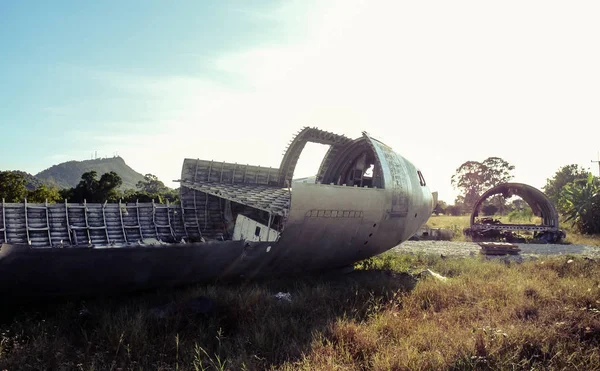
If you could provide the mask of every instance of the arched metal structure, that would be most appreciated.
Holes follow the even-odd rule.
[[[558,228],[559,221],[556,209],[548,197],[541,191],[529,185],[521,183],[503,183],[492,188],[484,193],[477,202],[474,207],[470,222],[473,226],[476,217],[478,216],[480,208],[484,201],[495,195],[501,194],[505,199],[513,196],[519,196],[530,206],[534,214],[542,218],[542,225],[550,227],[554,227]]]
[[[281,162],[280,166],[279,185],[283,187],[287,186],[291,184],[295,168],[299,158],[307,142],[323,144],[331,146],[320,167],[327,166],[327,159],[331,156],[335,154],[348,143],[353,141],[345,136],[317,129],[319,128],[303,127],[289,143]]]
[[[365,132],[363,136],[352,141],[341,148],[334,153],[328,153],[325,158],[319,170],[317,180],[324,184],[332,184],[341,185],[345,184],[352,185],[364,186],[364,172],[372,165],[372,177],[371,182],[366,186],[380,188],[384,188],[385,184],[382,174],[382,165],[371,140]],[[363,184],[360,183],[362,179]]]
[[[503,183],[492,188],[485,192],[479,199],[474,206],[470,219],[470,227],[466,232],[467,235],[478,236],[485,235],[486,232],[495,231],[505,231],[526,230],[535,232],[536,236],[540,236],[554,242],[564,237],[564,232],[559,230],[559,218],[557,210],[550,199],[542,192],[536,188],[526,184],[520,183]],[[519,196],[531,207],[533,214],[541,218],[541,225],[525,224],[506,224],[488,220],[481,221],[477,219],[481,207],[485,201],[495,195],[502,195],[505,199],[514,196]]]

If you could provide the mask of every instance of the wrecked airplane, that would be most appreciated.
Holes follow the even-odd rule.
[[[356,140],[307,126],[299,131],[289,145],[278,168],[272,168],[193,159],[184,159],[180,181],[181,205],[143,204],[69,204],[2,204],[0,231],[0,291],[1,295],[32,296],[90,294],[175,286],[209,280],[288,275],[339,268],[378,254],[395,247],[413,235],[430,216],[435,200],[420,170],[386,145],[365,133]],[[313,183],[292,181],[294,169],[304,147],[308,142],[330,145]]]

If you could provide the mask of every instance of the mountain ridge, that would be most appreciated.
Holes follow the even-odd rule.
[[[108,158],[103,158],[79,161],[74,160],[68,161],[54,165],[42,171],[34,176],[42,182],[55,185],[61,188],[71,188],[76,186],[79,182],[83,173],[90,171],[96,171],[99,177],[106,173],[113,171],[117,173],[123,180],[122,189],[135,189],[137,182],[144,179],[144,176],[136,171],[126,164],[123,158],[119,156]]]

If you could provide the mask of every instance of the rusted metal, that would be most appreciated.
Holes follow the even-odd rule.
[[[464,231],[465,235],[469,236],[476,240],[485,239],[496,239],[500,238],[513,239],[513,232],[522,231],[534,232],[534,238],[538,238],[547,242],[557,242],[565,237],[565,232],[559,229],[559,217],[555,207],[552,202],[544,193],[532,186],[521,183],[504,183],[496,186],[485,192],[478,200],[474,206],[470,219],[470,227]],[[485,201],[496,195],[500,195],[505,199],[515,196],[519,196],[531,207],[533,214],[541,218],[541,222],[539,225],[529,224],[507,224],[491,218],[478,218],[481,207]]]

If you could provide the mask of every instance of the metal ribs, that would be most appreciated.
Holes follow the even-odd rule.
[[[317,128],[303,127],[288,144],[281,163],[279,182],[280,186],[286,186],[291,183],[294,171],[298,160],[307,142],[319,143],[320,144],[330,145],[333,147],[342,146],[352,141],[352,140],[344,136],[321,130]]]
[[[54,204],[6,203],[2,201],[0,216],[0,243],[28,244],[33,247],[104,246],[120,246],[139,243],[148,238],[173,241],[187,236],[184,229],[180,206],[139,203],[131,204],[117,203],[91,204],[86,202],[79,204],[60,203]]]
[[[200,182],[195,183],[189,182],[181,182],[181,186],[207,194],[242,204],[277,215],[286,215],[290,204],[290,195],[288,190],[283,188],[251,184],[235,184]]]

